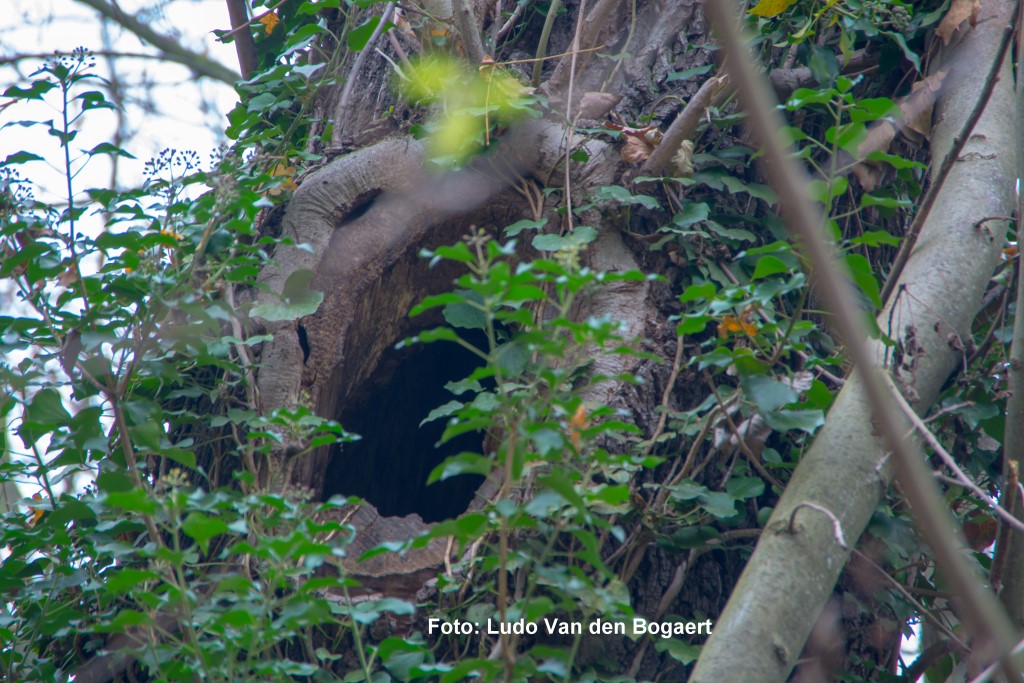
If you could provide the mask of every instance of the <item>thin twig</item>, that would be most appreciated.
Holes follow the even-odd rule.
[[[704,376],[706,381],[722,409],[723,416],[736,440],[741,451],[758,473],[772,485],[780,491],[784,489],[783,485],[769,473],[760,461],[760,458],[753,453],[732,417],[729,410],[725,406],[717,389],[708,371],[704,369]]]
[[[834,538],[839,546],[844,549],[848,549],[848,545],[844,537],[841,523],[834,513],[824,506],[814,502],[808,501],[802,501],[793,508],[790,514],[790,520],[787,528],[789,533],[794,534],[796,533],[795,521],[797,512],[803,508],[810,508],[823,514],[832,522]]]
[[[884,377],[889,388],[890,394],[904,414],[924,440],[933,450],[953,473],[958,484],[969,490],[993,509],[1003,521],[1018,530],[1024,532],[1024,523],[1017,519],[970,479],[960,468],[953,457],[943,446],[898,390],[890,377],[887,373]]]
[[[875,561],[858,549],[854,549],[852,553],[864,561],[897,590],[899,591],[921,616],[931,622],[933,626],[958,647],[962,653],[970,650],[969,646],[944,624],[932,611],[918,601],[909,590],[881,567]]]
[[[655,443],[662,433],[666,423],[669,399],[676,383],[681,365],[684,346],[684,339],[683,335],[677,335],[677,347],[670,376],[663,392],[660,408],[661,412],[657,426],[651,438],[643,451],[643,456],[647,456],[651,451]]]
[[[225,33],[219,34],[218,38],[221,40],[235,34],[254,23],[259,22],[264,18],[268,16],[289,0],[278,0],[280,1],[258,15],[254,15],[251,19],[237,25],[232,21],[233,29]],[[229,10],[234,0],[228,0]]]

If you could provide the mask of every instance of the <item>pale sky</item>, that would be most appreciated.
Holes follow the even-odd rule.
[[[225,115],[238,99],[230,86],[205,78],[196,79],[184,66],[150,59],[122,58],[116,61],[117,76],[126,84],[125,127],[130,136],[121,145],[137,159],[120,161],[119,181],[126,186],[141,182],[143,164],[166,147],[197,151],[204,160],[223,139]],[[15,83],[26,85],[30,74],[42,64],[44,55],[83,46],[95,52],[105,51],[153,54],[157,52],[123,29],[109,22],[106,39],[99,16],[90,8],[72,0],[2,0],[6,11],[0,14],[0,92]],[[160,33],[177,39],[194,51],[203,53],[236,71],[237,63],[233,45],[219,44],[211,30],[230,28],[224,0],[178,0],[155,2],[120,0],[120,7],[144,20]],[[24,148],[48,159],[60,157],[56,140],[46,134],[45,128],[13,126],[0,130],[0,159]],[[112,138],[117,125],[116,114],[99,109],[86,116],[75,146],[85,149]],[[0,124],[26,119],[47,120],[59,116],[58,110],[44,105],[18,106],[0,112]],[[104,158],[98,156],[77,180],[80,187],[109,185],[110,167]],[[47,188],[63,185],[60,175],[37,162],[20,170]],[[110,63],[103,57],[98,57],[94,72],[109,78]],[[11,64],[10,57],[21,54],[40,55]],[[152,83],[152,88],[141,87],[142,83]]]

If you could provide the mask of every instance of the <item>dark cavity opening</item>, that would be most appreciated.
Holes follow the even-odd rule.
[[[426,482],[431,471],[447,458],[465,451],[482,452],[483,434],[464,434],[438,447],[447,419],[443,418],[420,425],[421,421],[435,408],[457,397],[444,388],[445,384],[465,378],[483,362],[465,348],[449,342],[437,342],[401,350],[394,350],[385,355],[370,378],[346,403],[337,419],[348,431],[361,435],[360,441],[335,446],[326,472],[325,499],[335,494],[359,496],[375,506],[382,516],[401,516],[416,513],[427,523],[453,518],[466,511],[484,478],[476,475],[460,475],[428,486]]]

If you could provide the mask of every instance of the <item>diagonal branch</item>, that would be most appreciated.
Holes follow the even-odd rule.
[[[207,57],[187,49],[175,40],[157,32],[133,16],[125,12],[115,5],[104,0],[76,0],[93,9],[103,16],[113,21],[160,51],[161,57],[167,60],[185,65],[198,74],[233,85],[239,80],[239,74],[217,62]]]
[[[1010,680],[1019,680],[1016,663],[1008,656],[1016,641],[1013,627],[995,597],[965,561],[963,537],[953,526],[948,509],[918,451],[904,437],[905,426],[882,379],[878,349],[869,345],[852,295],[821,232],[822,218],[805,194],[807,178],[776,134],[782,124],[764,82],[760,79],[735,26],[737,19],[726,3],[709,3],[706,8],[719,32],[729,59],[729,70],[750,116],[750,123],[762,145],[790,228],[808,255],[857,370],[844,387],[812,449],[801,462],[697,664],[691,681],[751,680],[785,680],[805,643],[813,618],[830,596],[848,552],[836,550],[830,527],[821,520],[808,519],[798,535],[783,534],[783,524],[797,504],[820,495],[831,495],[835,513],[851,536],[860,535],[883,490],[887,470],[880,446],[893,453],[893,463],[901,486],[945,576],[962,600],[959,605],[963,620],[986,655],[997,656]],[[938,338],[929,340],[930,382],[916,375],[921,402],[931,401],[954,359]],[[958,57],[968,63],[990,53],[989,31],[980,23],[969,37],[976,50]],[[986,180],[1002,189],[1012,173],[1005,155],[995,154],[991,166],[977,165],[991,174]],[[959,323],[968,318],[963,309],[977,303],[980,287],[974,280],[959,293],[961,309],[948,317]],[[858,421],[860,448],[847,452],[850,445],[837,442],[836,435]],[[991,4],[994,23],[1008,16],[1009,2]],[[922,273],[908,269],[916,288],[930,285]],[[918,322],[936,313],[930,308],[913,312]],[[935,283],[919,296],[935,296],[943,284]],[[951,281],[951,272],[958,264],[944,264],[942,277]],[[995,258],[994,249],[984,251],[989,271]],[[970,240],[973,255],[983,242]],[[734,652],[742,645],[746,656],[737,659]],[[1000,102],[1007,100],[1005,83],[1000,90]],[[994,199],[1005,200],[1004,192],[993,192]],[[969,234],[956,236],[962,243],[974,236]],[[1006,112],[992,109],[990,119]],[[882,445],[870,436],[880,433]],[[776,596],[787,596],[783,606]],[[759,590],[773,597],[765,600]]]

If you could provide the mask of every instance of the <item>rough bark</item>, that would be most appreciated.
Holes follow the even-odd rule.
[[[833,525],[826,516],[801,509],[794,534],[788,531],[795,508],[805,501],[825,505],[836,515],[847,538],[860,536],[892,476],[883,449],[873,433],[869,406],[856,373],[847,382],[829,412],[828,421],[793,475],[695,669],[691,681],[784,681],[802,650],[816,617],[829,599],[850,552],[838,546]],[[874,348],[879,363],[888,366],[915,408],[923,413],[935,399],[948,375],[962,361],[963,345],[1002,246],[1006,222],[988,222],[988,229],[977,228],[978,217],[1011,214],[1014,171],[1013,144],[1013,102],[1010,74],[1007,66],[987,109],[945,185],[901,276],[900,285],[878,318],[879,327],[905,349],[918,349],[894,363],[891,350],[877,342]],[[940,100],[932,142],[933,158],[941,160],[975,103],[982,84],[974,75],[988,71],[999,36],[1007,22],[1010,2],[988,4],[976,27],[963,33],[963,39],[946,53],[936,68],[953,67],[952,82]]]

